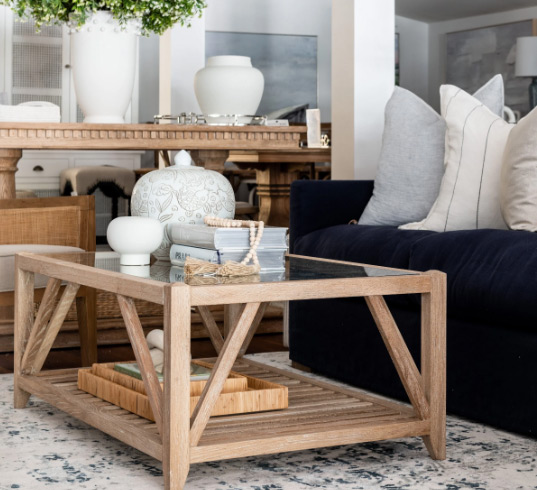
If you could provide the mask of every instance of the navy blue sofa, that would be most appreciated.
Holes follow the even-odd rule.
[[[351,220],[359,218],[373,192],[373,181],[296,181],[291,187],[290,252],[296,254],[422,271],[435,269],[447,273],[447,408],[450,413],[521,434],[537,437],[537,234],[522,231],[478,230],[437,233],[429,231],[400,230],[392,227],[347,224]],[[364,300],[357,298],[292,302],[290,308],[289,342],[291,359],[319,373],[359,387],[404,400],[406,395]],[[405,295],[385,298],[419,367],[420,330],[419,295]]]

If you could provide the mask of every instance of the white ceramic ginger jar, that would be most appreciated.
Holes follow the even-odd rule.
[[[216,56],[208,58],[206,67],[196,73],[194,83],[195,93],[202,112],[207,118],[207,123],[220,124],[230,123],[230,119],[210,117],[211,114],[230,115],[255,115],[262,98],[264,87],[264,78],[262,72],[252,66],[250,57],[240,56]],[[252,118],[240,118],[239,123],[246,124],[250,122]]]
[[[132,97],[135,79],[137,40],[141,30],[141,21],[132,19],[122,26],[108,11],[98,11],[89,16],[85,24],[79,28],[70,24],[71,46],[71,65],[77,102],[85,116],[84,123],[124,123],[124,117]]]
[[[170,223],[203,224],[204,216],[211,215],[223,218],[233,218],[235,211],[235,199],[233,189],[228,180],[221,173],[194,166],[190,156],[186,151],[181,151],[175,156],[174,165],[163,169],[150,172],[141,178],[135,185],[131,201],[131,211],[133,216],[143,216],[158,219],[164,228],[164,237],[160,247],[153,254],[158,260],[169,261],[169,249],[171,245],[166,229]]]

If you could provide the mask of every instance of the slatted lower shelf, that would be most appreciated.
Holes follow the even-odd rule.
[[[354,390],[342,388],[245,359],[239,359],[234,366],[234,371],[288,386],[289,392],[289,408],[284,410],[211,418],[198,446],[190,449],[192,463],[279,452],[412,436],[428,435],[430,428],[429,420],[419,420],[408,405],[383,400]],[[36,376],[23,376],[20,380],[20,387],[81,420],[162,461],[163,452],[161,440],[156,424],[82,391],[77,388],[77,370],[47,371]]]

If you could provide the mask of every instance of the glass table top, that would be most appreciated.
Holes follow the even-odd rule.
[[[257,275],[234,277],[219,277],[210,275],[200,276],[185,276],[183,268],[170,263],[157,261],[147,266],[121,266],[119,254],[112,252],[97,252],[95,253],[52,254],[39,254],[64,261],[87,265],[96,268],[144,278],[167,283],[181,282],[193,286],[197,285],[226,284],[244,284],[253,283],[334,279],[415,275],[420,273],[410,271],[336,262],[291,256],[286,257],[285,270],[278,270],[263,272]]]

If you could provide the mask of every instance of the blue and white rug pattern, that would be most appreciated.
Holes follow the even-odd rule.
[[[448,417],[448,459],[444,461],[431,461],[420,438],[412,438],[321,449],[192,465],[185,490],[305,490],[316,489],[339,490],[379,489],[388,490],[450,490],[467,489],[490,490],[537,490],[537,440],[525,438],[452,417]],[[109,489],[114,490],[163,489],[162,467],[159,462],[34,398],[26,410],[14,410],[12,406],[12,375],[2,375],[0,381],[0,489]],[[250,357],[290,370],[287,353],[256,354]]]

